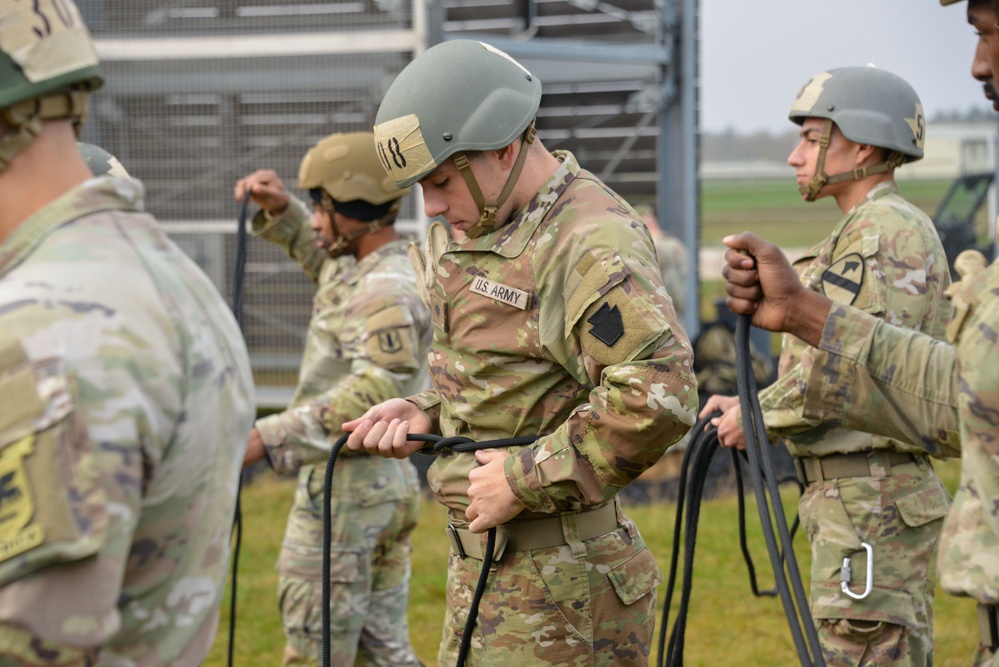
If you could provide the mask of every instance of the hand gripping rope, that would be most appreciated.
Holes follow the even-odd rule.
[[[345,432],[336,442],[330,452],[324,478],[323,531],[322,590],[322,667],[331,667],[330,629],[331,625],[330,590],[331,552],[331,492],[334,466],[337,458],[349,435]],[[537,436],[524,436],[479,442],[460,436],[446,438],[430,434],[408,434],[408,440],[433,443],[432,452],[439,453],[449,450],[455,452],[471,452],[477,450],[529,445],[537,440]],[[479,578],[462,635],[456,666],[463,667],[468,651],[480,600],[484,592],[495,549],[496,528],[489,528],[487,535],[487,543]]]

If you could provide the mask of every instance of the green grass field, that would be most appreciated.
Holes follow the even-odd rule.
[[[795,665],[797,658],[781,605],[776,598],[753,598],[739,547],[736,499],[732,498],[706,500],[701,511],[685,654],[687,667]],[[274,567],[295,483],[266,474],[243,490],[244,535],[238,578],[237,621],[234,665],[280,665],[283,638],[276,606],[276,575]],[[444,607],[444,586],[448,542],[444,537],[445,517],[442,506],[426,498],[421,507],[421,519],[414,536],[413,570],[409,618],[411,640],[420,658],[428,665],[435,665]],[[936,667],[963,667],[969,664],[976,639],[975,606],[969,601],[938,592],[936,607]],[[671,503],[627,507],[627,512],[635,520],[664,573],[668,573],[672,545],[675,505]],[[747,507],[749,538],[761,587],[772,587],[773,579],[752,500]],[[223,606],[219,634],[205,667],[224,667],[228,642],[228,599]],[[795,552],[807,581],[809,556],[806,538],[799,534],[795,540]],[[956,484],[959,462],[951,461],[939,467],[950,489]],[[794,512],[796,490],[786,489],[783,495],[787,515]],[[659,587],[658,623],[661,617],[665,585]],[[676,615],[675,607],[670,614],[671,624]]]
[[[775,598],[753,598],[738,544],[735,498],[707,500],[702,508],[692,602],[686,642],[686,664],[690,667],[732,665],[765,666],[798,664],[781,605]],[[279,665],[284,642],[276,606],[276,575],[274,567],[295,485],[267,472],[243,491],[244,535],[240,562],[235,665]],[[781,181],[733,181],[703,183],[702,244],[718,244],[723,235],[748,229],[785,247],[810,246],[825,236],[841,215],[830,201],[803,204],[792,183]],[[411,582],[410,635],[418,654],[427,665],[435,665],[444,607],[445,567],[448,547],[443,508],[426,499],[414,539],[413,574]],[[939,592],[936,605],[936,667],[956,667],[970,664],[977,629],[974,604]],[[665,573],[669,565],[675,504],[664,503],[628,508]],[[902,193],[930,214],[934,213],[947,182],[902,182]],[[218,638],[205,665],[212,667],[225,666],[228,641],[228,600],[223,607]],[[756,526],[750,538],[762,587],[773,582],[760,529]],[[701,284],[702,310],[707,320],[713,316],[712,299],[722,293],[720,280]],[[956,486],[960,463],[952,460],[939,467],[950,490]],[[795,540],[798,561],[807,576],[809,553],[803,534]],[[795,497],[790,491],[784,495],[788,513],[794,513]],[[756,510],[751,506],[747,511],[753,529]],[[660,609],[665,586],[659,589]]]

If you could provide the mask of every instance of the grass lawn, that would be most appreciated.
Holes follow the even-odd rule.
[[[798,664],[780,601],[774,598],[753,598],[739,548],[736,500],[732,497],[704,501],[697,541],[697,558],[686,639],[685,662],[688,667],[730,665],[765,666]],[[295,483],[266,473],[243,490],[244,536],[240,560],[235,665],[279,665],[284,641],[275,602],[276,582],[275,563]],[[423,502],[421,520],[414,537],[413,576],[411,581],[410,634],[417,653],[427,665],[435,665],[444,607],[444,583],[448,543],[444,536],[444,508],[428,498]],[[963,667],[969,664],[976,638],[975,608],[970,600],[954,598],[939,591],[936,604],[936,667]],[[637,523],[664,573],[669,569],[675,509],[673,502],[629,507],[627,511]],[[773,580],[754,505],[750,500],[747,510],[751,546],[761,587],[770,587]],[[218,637],[205,666],[224,667],[228,642],[228,600],[223,607]],[[795,538],[796,554],[806,580],[809,556],[806,538],[800,534]],[[956,485],[959,463],[953,460],[941,465],[941,473],[951,489]],[[796,491],[789,488],[784,493],[785,508],[789,516],[794,512]],[[657,618],[660,622],[665,585],[660,586]]]

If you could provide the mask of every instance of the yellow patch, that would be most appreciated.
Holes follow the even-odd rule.
[[[914,117],[905,119],[906,123],[911,127],[915,141],[916,148],[923,148],[925,140],[925,117],[923,112],[923,108],[921,104],[916,104],[915,108]]]
[[[27,79],[33,83],[57,77],[72,71],[99,64],[97,54],[77,7],[72,3],[55,0],[35,0],[31,2],[20,2],[16,0],[0,0],[0,12],[5,18],[0,24],[0,49],[18,64]]]
[[[863,282],[864,270],[864,261],[860,254],[852,253],[843,257],[828,268],[822,275],[822,291],[829,298],[848,305],[852,304],[859,294]]]
[[[801,88],[792,104],[792,111],[808,112],[813,109],[820,96],[823,91],[825,82],[829,80],[832,76],[829,72],[823,72],[813,77]]]
[[[374,129],[376,147],[383,166],[397,184],[410,178],[430,171],[438,166],[431,155],[421,132],[419,119],[414,113],[376,125]]]
[[[34,502],[24,464],[24,458],[34,452],[35,435],[31,434],[4,448],[0,454],[0,562],[5,561],[39,545],[44,541],[45,532],[43,526],[37,524],[29,525],[35,511]]]

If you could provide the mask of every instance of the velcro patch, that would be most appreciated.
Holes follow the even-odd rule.
[[[470,289],[473,292],[490,298],[501,303],[515,307],[521,310],[527,310],[530,303],[530,295],[528,292],[480,277],[476,277],[473,282]]]
[[[838,260],[823,272],[821,285],[823,293],[831,299],[848,305],[852,304],[860,292],[864,275],[864,261],[859,253],[851,253]]]
[[[37,82],[56,77],[86,67],[98,65],[98,56],[77,7],[72,3],[60,2],[56,0],[36,0],[32,3],[17,3],[7,0],[4,4],[4,21],[0,22],[0,50],[17,63],[26,78],[31,82]]]
[[[421,131],[419,119],[416,115],[410,114],[377,125],[374,129],[375,141],[378,154],[383,166],[397,184],[408,179],[428,172],[438,166],[431,155]]]
[[[620,310],[616,305],[612,307],[605,301],[596,312],[586,320],[593,326],[588,332],[609,347],[614,345],[624,333],[624,326]]]

